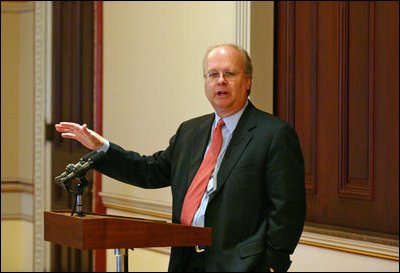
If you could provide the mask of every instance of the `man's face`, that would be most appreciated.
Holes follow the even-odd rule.
[[[244,59],[242,53],[233,47],[225,46],[214,48],[206,57],[204,67],[205,78],[204,79],[204,85],[206,96],[219,116],[226,117],[235,113],[243,107],[247,100],[248,94],[251,84],[251,77],[244,74]]]

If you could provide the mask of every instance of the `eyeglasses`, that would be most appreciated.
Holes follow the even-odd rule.
[[[220,77],[221,73],[216,71],[209,71],[211,72],[207,72],[204,77],[208,80],[213,81],[217,81]],[[229,71],[224,71],[223,73],[222,71],[223,78],[228,81],[230,81],[234,80],[234,78],[240,74],[239,72]]]

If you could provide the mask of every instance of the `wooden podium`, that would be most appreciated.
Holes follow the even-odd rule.
[[[101,214],[87,213],[83,216],[70,216],[71,212],[65,211],[52,211],[50,212],[44,212],[44,239],[50,242],[80,249],[114,249],[118,260],[119,258],[120,249],[148,247],[183,246],[206,246],[211,245],[211,228],[196,227],[177,224],[160,221]],[[121,265],[117,259],[117,272],[123,265],[127,271],[127,264]]]

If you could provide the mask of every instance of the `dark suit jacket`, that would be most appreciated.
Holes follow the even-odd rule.
[[[205,248],[206,271],[266,271],[269,266],[280,271],[286,271],[290,265],[289,255],[294,251],[302,232],[306,211],[304,177],[304,163],[298,138],[295,132],[288,124],[269,114],[258,110],[249,102],[234,132],[218,172],[217,189],[210,198],[205,217],[205,226],[212,228],[212,246]],[[144,188],[157,188],[171,186],[173,198],[173,223],[179,223],[182,205],[187,190],[202,160],[210,135],[214,114],[208,114],[182,123],[166,149],[149,156],[143,156],[131,151],[127,151],[112,143],[107,153],[108,160],[95,169],[120,181]],[[171,253],[169,271],[183,271],[189,251],[189,247],[173,247]]]

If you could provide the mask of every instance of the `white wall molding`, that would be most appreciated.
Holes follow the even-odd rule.
[[[3,195],[3,193],[12,192],[24,192],[33,193],[34,189],[34,187],[32,181],[26,181],[28,180],[23,181],[16,179],[2,179],[1,182],[1,191]]]
[[[248,52],[250,52],[250,30],[251,8],[251,1],[236,1],[236,44],[240,46],[246,50]]]
[[[1,220],[24,220],[30,222],[34,222],[32,203],[33,205],[33,190],[31,185],[26,188],[17,186],[9,185],[5,186],[2,182],[2,187],[1,198],[2,202],[1,211]]]
[[[7,221],[12,220],[22,220],[28,222],[33,223],[33,219],[32,215],[26,214],[16,213],[18,214],[8,214],[8,213],[4,215],[2,214],[1,218],[2,222],[3,220]]]
[[[102,192],[98,194],[101,196],[103,205],[107,208],[118,210],[124,212],[131,213],[140,214],[144,216],[149,216],[165,220],[166,219],[171,220],[172,210],[171,204],[167,202],[163,202],[154,200],[122,195],[111,193]]]
[[[363,255],[392,260],[399,260],[399,249],[398,245],[396,246],[382,244],[360,240],[357,240],[329,235],[303,231],[300,241],[301,244],[316,246],[329,249]]]
[[[10,182],[14,182],[26,184],[33,184],[33,180],[21,177],[2,177],[1,180],[2,184],[3,182],[7,183]]]
[[[47,208],[48,200],[50,197],[48,181],[45,158],[46,154],[45,137],[46,98],[47,93],[51,90],[50,80],[51,68],[49,58],[51,58],[51,27],[51,1],[38,1],[33,3],[35,8],[34,63],[34,71],[35,69],[34,82],[35,105],[34,112],[34,205],[34,271],[46,271],[46,263],[49,260],[47,247],[45,244],[43,235],[44,231],[43,213]]]

